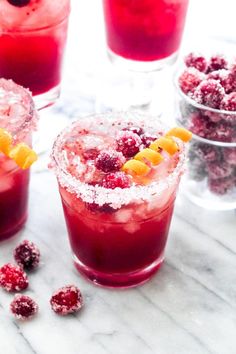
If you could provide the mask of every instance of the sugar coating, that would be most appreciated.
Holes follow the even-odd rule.
[[[28,270],[32,270],[38,267],[40,260],[40,252],[38,248],[34,243],[27,240],[24,240],[15,248],[14,253],[14,257],[17,264],[23,268]]]
[[[36,302],[31,298],[29,296],[16,294],[14,298],[10,305],[10,309],[15,318],[19,320],[26,320],[31,318],[37,314],[38,310],[38,306]]]
[[[133,185],[129,188],[122,189],[118,188],[111,190],[98,185],[90,185],[77,178],[67,170],[68,162],[64,149],[65,141],[76,141],[76,137],[81,129],[88,131],[98,131],[100,135],[105,134],[109,130],[109,137],[115,136],[118,127],[121,130],[128,126],[142,126],[144,130],[151,134],[162,131],[163,133],[163,128],[157,118],[135,112],[120,112],[116,113],[110,113],[82,118],[64,130],[57,138],[53,148],[51,167],[54,169],[60,185],[62,187],[87,203],[95,203],[99,206],[108,205],[115,209],[119,209],[122,205],[127,205],[133,202],[140,204],[144,201],[151,201],[158,196],[162,195],[163,192],[177,184],[180,176],[183,172],[185,168],[185,150],[183,145],[179,140],[180,152],[176,158],[175,167],[171,170],[167,176],[165,175],[157,181],[154,181],[145,186],[139,185]],[[109,145],[114,139],[110,138]],[[161,169],[164,165],[160,169],[160,177],[161,175]]]
[[[0,286],[5,290],[9,292],[17,291],[21,291],[27,288],[28,286],[28,279],[26,274],[21,268],[21,267],[8,263],[0,268]]]
[[[82,295],[80,291],[76,286],[72,285],[68,285],[61,288],[54,292],[54,293],[50,300],[50,303],[53,311],[58,314],[63,316],[76,312],[80,310],[83,304],[83,300]]]
[[[12,134],[14,140],[17,142],[24,139],[25,136],[30,132],[36,129],[38,118],[32,97],[29,91],[19,85],[15,84],[12,80],[0,79],[0,127],[5,129]]]

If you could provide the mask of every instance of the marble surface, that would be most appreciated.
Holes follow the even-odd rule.
[[[64,220],[55,178],[47,167],[52,142],[58,131],[67,124],[70,119],[78,115],[82,116],[104,107],[104,102],[101,103],[100,87],[107,80],[110,85],[110,76],[105,76],[106,71],[99,61],[89,60],[85,69],[83,56],[75,50],[75,37],[71,36],[69,42],[61,100],[53,107],[42,112],[39,133],[36,139],[36,146],[41,153],[40,158],[33,168],[30,190],[29,219],[24,229],[12,240],[0,244],[0,265],[12,260],[12,251],[20,240],[27,239],[34,241],[40,248],[42,255],[42,262],[38,271],[29,275],[30,286],[26,293],[36,299],[40,307],[39,315],[33,320],[24,323],[14,320],[9,311],[9,305],[13,296],[0,290],[0,354],[175,354],[236,354],[236,216],[235,211],[225,212],[206,211],[191,204],[181,194],[177,201],[170,232],[165,261],[159,272],[147,283],[139,288],[122,291],[112,291],[96,287],[82,278],[73,267]],[[50,310],[49,300],[52,292],[65,284],[75,283],[82,291],[85,301],[84,307],[78,314],[64,318],[59,317]],[[94,71],[98,72],[95,79]]]

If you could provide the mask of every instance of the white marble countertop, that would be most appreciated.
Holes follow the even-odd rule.
[[[236,354],[236,212],[212,212],[201,209],[191,204],[181,196],[177,201],[167,246],[165,263],[157,274],[147,283],[139,288],[122,291],[115,291],[98,288],[82,278],[73,267],[67,235],[55,177],[47,168],[48,156],[53,139],[58,131],[67,123],[69,118],[79,114],[83,115],[94,111],[97,107],[94,98],[99,80],[95,80],[83,70],[83,55],[79,66],[75,54],[71,48],[75,48],[73,39],[69,44],[66,63],[62,98],[54,107],[43,112],[39,134],[39,142],[43,151],[38,162],[33,166],[30,193],[29,218],[25,227],[14,239],[0,244],[0,265],[12,260],[12,252],[16,244],[25,239],[33,240],[39,247],[42,254],[42,263],[37,272],[30,274],[30,286],[26,293],[37,300],[40,310],[38,316],[33,320],[23,323],[15,320],[9,312],[9,305],[13,296],[0,290],[0,354],[231,354]],[[75,283],[82,291],[85,301],[83,309],[76,315],[62,318],[54,314],[50,308],[49,301],[52,292],[63,285]],[[97,61],[97,72],[101,69],[100,78],[105,73]],[[87,65],[93,66],[91,60]]]

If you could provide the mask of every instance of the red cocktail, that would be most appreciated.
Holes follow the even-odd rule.
[[[14,161],[1,152],[1,147],[0,150],[0,241],[12,236],[23,226],[27,218],[28,191],[29,181],[29,170],[24,170],[18,167]],[[0,79],[0,128],[6,129],[12,136],[14,145],[20,142],[24,142],[30,145],[32,133],[35,127],[37,117],[34,110],[33,100],[28,92],[21,87],[15,84],[11,81]]]
[[[159,268],[162,263],[178,185],[180,177],[183,171],[185,156],[182,142],[171,140],[175,148],[170,154],[163,149],[155,152],[155,141],[163,135],[163,129],[157,121],[143,115],[127,113],[122,113],[85,118],[74,123],[60,134],[55,143],[52,158],[52,165],[56,172],[73,255],[77,269],[95,283],[102,285],[114,287],[127,287],[139,284],[147,280]],[[152,149],[146,148],[152,143]]]
[[[38,1],[32,0],[3,0],[0,4],[0,76],[8,79],[12,79],[17,83],[25,87],[30,89],[34,96],[37,96],[37,100],[40,101],[39,105],[43,106],[53,103],[59,94],[59,87],[61,79],[61,71],[63,55],[66,42],[68,19],[70,8],[70,0],[53,1],[51,0],[42,0]]]
[[[169,58],[174,59],[179,48],[181,42],[185,21],[188,4],[188,0],[103,0],[105,21],[107,40],[108,46],[111,56],[117,56],[134,61],[145,62],[149,62],[162,61]]]

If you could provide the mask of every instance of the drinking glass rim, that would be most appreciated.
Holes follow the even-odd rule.
[[[63,165],[65,162],[60,150],[63,139],[68,134],[73,131],[74,127],[82,123],[84,119],[94,119],[95,117],[98,119],[110,119],[112,115],[115,122],[120,117],[128,117],[128,121],[138,117],[140,121],[144,122],[144,117],[149,119],[150,124],[155,120],[156,124],[164,130],[165,125],[157,118],[143,113],[131,111],[120,111],[116,112],[111,112],[100,114],[92,114],[78,119],[62,130],[55,140],[52,151],[50,168],[54,170],[59,183],[63,187],[72,194],[76,194],[77,197],[88,203],[95,203],[100,206],[107,204],[111,206],[115,209],[119,208],[123,205],[127,205],[137,200],[146,201],[152,200],[152,198],[161,194],[170,187],[177,183],[178,179],[185,170],[186,154],[186,150],[183,144],[178,140],[181,150],[179,160],[173,171],[165,178],[161,180],[152,182],[148,185],[137,185],[122,189],[121,188],[109,189],[96,185],[94,186],[75,178],[71,173],[69,173]],[[125,122],[123,118],[121,122]]]
[[[39,117],[38,116],[33,98],[29,90],[20,85],[16,84],[13,80],[9,80],[2,78],[0,78],[0,89],[1,87],[7,91],[10,91],[14,93],[18,93],[21,95],[22,99],[29,107],[29,109],[23,122],[18,126],[17,126],[15,130],[9,131],[12,135],[15,140],[17,140],[17,137],[18,133],[22,133],[23,131],[26,135],[28,131],[33,131],[36,129],[36,125]]]
[[[45,26],[32,28],[32,26],[28,25],[28,26],[26,25],[20,26],[19,29],[5,29],[1,30],[2,35],[7,34],[14,34],[27,33],[31,33],[43,31],[53,28],[58,26],[67,20],[68,20],[71,11],[70,8],[68,12],[60,21],[57,22],[53,22],[49,25]]]

